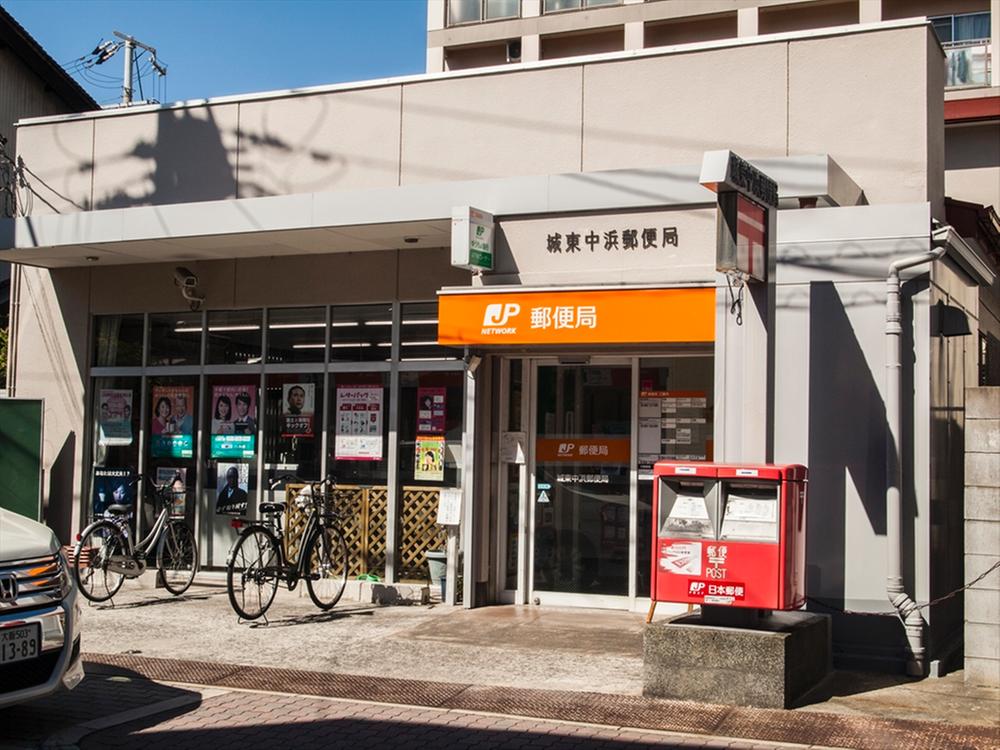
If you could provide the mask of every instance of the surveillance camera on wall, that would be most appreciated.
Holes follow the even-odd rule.
[[[197,290],[199,281],[197,276],[187,268],[177,266],[174,270],[174,284],[179,287],[182,295],[189,303],[191,311],[195,312],[199,310],[205,299],[204,294],[199,294]]]

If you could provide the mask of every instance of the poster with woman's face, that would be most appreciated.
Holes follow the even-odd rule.
[[[194,400],[194,388],[190,386],[153,386],[151,396],[152,407],[151,424],[151,456],[158,457],[193,458],[193,416],[191,411]]]
[[[105,515],[109,505],[124,505],[134,509],[135,495],[134,477],[129,469],[105,468],[99,468],[94,470],[93,493],[93,517],[97,518]]]
[[[254,458],[257,427],[257,393],[255,387],[244,385],[217,385],[212,387],[211,458]]]
[[[309,383],[285,383],[282,387],[282,437],[314,437],[315,395],[315,384]]]

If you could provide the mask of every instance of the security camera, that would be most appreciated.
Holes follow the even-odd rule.
[[[179,287],[182,295],[190,304],[191,311],[198,311],[205,298],[204,294],[199,294],[197,290],[198,284],[198,277],[191,271],[183,267],[176,267],[174,271],[174,284]]]
[[[176,267],[174,271],[174,283],[179,287],[192,289],[197,287],[198,283],[198,277],[188,269],[183,267]]]

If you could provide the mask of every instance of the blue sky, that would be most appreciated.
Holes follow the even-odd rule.
[[[159,59],[168,65],[165,101],[194,99],[265,90],[285,89],[424,72],[425,66],[426,32],[426,2],[422,0],[123,0],[0,0],[4,8],[62,65],[91,52],[101,39],[111,39],[115,29],[157,48]],[[88,73],[93,82],[74,76],[100,104],[118,101],[123,70],[122,51],[112,59]],[[149,75],[142,80],[146,98],[162,93]]]

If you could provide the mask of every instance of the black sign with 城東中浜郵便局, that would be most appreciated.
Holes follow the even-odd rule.
[[[678,232],[675,226],[660,228],[656,227],[616,229],[599,232],[590,229],[584,233],[576,232],[558,233],[548,233],[546,249],[549,254],[561,253],[570,254],[602,250],[607,252],[664,249],[669,246],[678,247]]]

